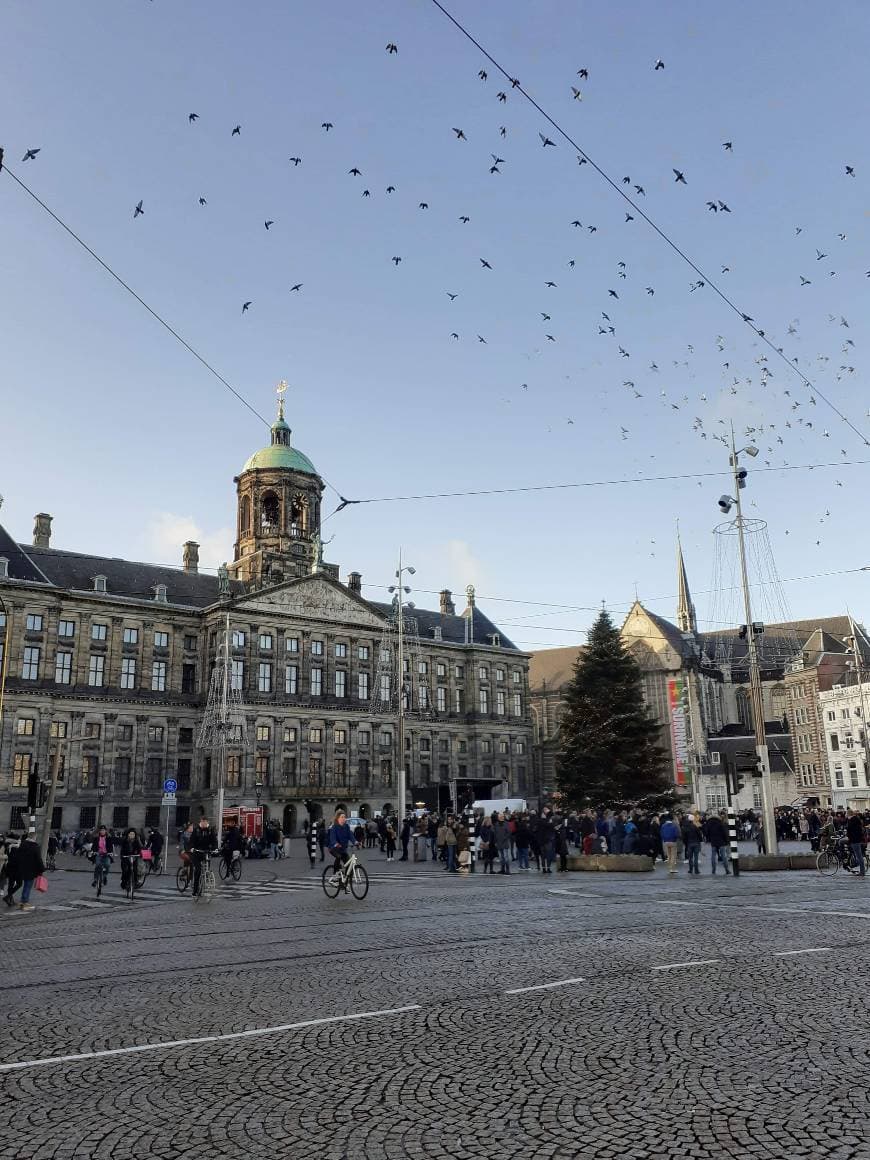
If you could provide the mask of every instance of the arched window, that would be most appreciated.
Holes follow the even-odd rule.
[[[278,531],[280,527],[280,516],[281,510],[280,499],[275,493],[270,491],[264,494],[261,501],[261,529],[264,531]]]
[[[243,535],[249,533],[251,520],[251,509],[250,498],[248,495],[244,495],[241,500],[240,507],[240,518],[239,516],[240,531]]]

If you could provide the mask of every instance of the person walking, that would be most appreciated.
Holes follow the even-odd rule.
[[[699,857],[702,840],[702,834],[693,814],[687,814],[683,824],[683,841],[688,860],[688,875],[699,875]]]
[[[13,905],[15,893],[21,885],[21,877],[19,871],[19,861],[20,841],[13,832],[7,839],[7,857],[5,865],[6,877],[6,891],[3,898],[9,908]]]
[[[503,812],[498,814],[497,819],[493,825],[495,848],[498,853],[500,861],[500,874],[510,874],[510,868],[511,830]]]
[[[45,864],[42,858],[40,849],[35,839],[35,832],[31,831],[22,841],[18,849],[17,860],[17,871],[22,884],[21,901],[18,908],[23,911],[32,911],[34,907],[29,900],[35,880],[40,876],[45,874]]]
[[[406,817],[402,823],[401,832],[402,855],[399,861],[408,861],[409,857],[409,843],[411,835],[411,829],[412,825],[410,817]]]
[[[444,842],[446,861],[446,868],[448,872],[458,872],[457,859],[457,833],[452,818],[448,818],[446,825],[444,827]]]
[[[711,864],[712,874],[716,873],[717,862],[722,862],[726,875],[730,874],[728,843],[728,837],[722,816],[713,814],[707,821],[705,825],[705,835],[711,847]]]
[[[531,833],[526,815],[522,815],[518,820],[515,835],[514,834],[517,855],[518,871],[529,871],[529,851],[531,843]]]
[[[852,854],[853,865],[859,868],[858,872],[861,877],[865,877],[865,829],[863,816],[856,810],[850,809],[848,813],[848,818],[846,828],[846,834]]]
[[[386,854],[386,860],[391,863],[394,859],[396,850],[396,834],[391,820],[385,824],[383,835],[384,850]]]
[[[537,830],[537,835],[540,852],[541,871],[546,874],[552,874],[552,863],[554,859],[555,831],[552,815],[549,810],[545,809],[538,823]]]
[[[661,841],[667,863],[669,877],[677,874],[677,863],[678,843],[680,835],[679,827],[669,813],[661,824],[660,831]]]
[[[566,820],[563,818],[560,823],[555,829],[554,846],[555,852],[559,859],[558,872],[567,872],[567,861],[569,842]]]

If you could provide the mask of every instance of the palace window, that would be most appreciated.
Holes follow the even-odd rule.
[[[152,676],[151,687],[153,691],[165,691],[166,687],[166,679],[167,663],[164,661],[154,661],[152,664]]]
[[[322,684],[323,670],[318,668],[312,668],[310,674],[310,692],[312,696],[318,696],[322,695]]]
[[[67,684],[71,683],[72,653],[60,651],[56,653],[55,664],[55,682],[61,684]]]
[[[258,725],[256,728],[256,738],[257,742],[270,742],[271,738],[271,727],[268,725]]]
[[[139,635],[138,628],[131,628],[123,628],[123,644],[128,645],[137,645]]]
[[[295,744],[297,740],[297,731],[295,727],[285,726],[283,730],[283,744]]]
[[[336,643],[334,647],[334,657],[343,659],[347,657],[348,653],[347,643]]]
[[[360,672],[358,675],[358,700],[368,700],[370,692],[370,678],[368,672]]]
[[[162,743],[164,738],[164,727],[157,725],[149,725],[147,728],[147,741],[153,743]]]
[[[165,631],[154,631],[154,648],[167,648],[169,644],[169,634]]]
[[[68,620],[60,620],[58,626],[58,637],[71,638],[75,636],[75,622]]]
[[[335,673],[335,696],[338,698],[342,698],[346,697],[347,672],[338,669]]]
[[[294,665],[287,665],[285,669],[285,694],[290,695],[295,695],[298,690],[298,666]]]
[[[285,646],[286,652],[293,653],[299,653],[299,637],[285,637]]]
[[[273,648],[273,637],[271,633],[263,633],[259,635],[259,647],[261,651],[271,651]]]
[[[17,720],[16,725],[16,734],[19,736],[32,736],[34,732],[35,719],[28,717],[22,717]]]
[[[131,689],[135,688],[136,676],[136,660],[133,658],[123,658],[121,664],[121,676],[120,687],[123,689]]]
[[[107,625],[103,623],[93,623],[91,627],[91,640],[103,642],[107,640]]]
[[[258,691],[262,693],[270,693],[272,690],[272,667],[270,663],[260,663],[258,667]]]
[[[43,616],[40,614],[27,614],[26,619],[26,631],[31,632],[43,632]]]
[[[89,686],[100,687],[104,685],[105,657],[98,655],[91,655],[89,658],[88,681]]]
[[[22,669],[22,679],[27,680],[39,680],[40,650],[38,647],[26,647],[24,651]]]

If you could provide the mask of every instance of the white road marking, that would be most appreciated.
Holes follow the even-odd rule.
[[[833,949],[829,947],[818,947],[816,948],[805,948],[780,952],[776,952],[774,957],[784,957],[791,956],[814,953],[828,952]]]
[[[579,983],[585,980],[581,977],[575,977],[549,983],[510,989],[505,991],[505,995],[513,995],[536,991],[548,990]]]
[[[698,960],[667,964],[657,965],[653,966],[651,970],[658,971],[662,971],[684,967],[716,964],[722,961],[718,959],[710,959],[706,960]]]
[[[414,1004],[401,1007],[340,1015],[236,1032],[164,1041],[119,1048],[41,1058],[0,1064],[0,1072],[7,1072],[61,1063],[76,1062],[123,1055],[167,1050],[179,1047],[244,1039],[319,1026],[381,1017],[419,1010],[421,1005]]]

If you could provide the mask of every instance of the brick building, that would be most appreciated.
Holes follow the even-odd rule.
[[[179,569],[52,548],[50,515],[37,515],[32,544],[19,544],[0,526],[0,674],[6,677],[0,722],[0,831],[21,826],[28,773],[47,778],[53,753],[58,755],[61,775],[53,824],[70,830],[93,826],[102,797],[103,819],[116,826],[158,824],[163,778],[178,780],[177,823],[213,809],[220,774],[210,753],[197,748],[212,665],[229,617],[233,683],[239,688],[246,720],[247,745],[231,743],[225,773],[227,804],[255,804],[255,795],[291,834],[309,814],[327,813],[339,802],[366,815],[396,806],[397,762],[395,621],[392,606],[364,599],[360,574],[351,572],[343,585],[336,565],[322,562],[320,502],[324,485],[310,460],[292,446],[281,402],[269,446],[254,454],[237,477],[237,535],[233,561],[216,576],[199,572],[198,544],[186,543]],[[435,805],[497,793],[525,794],[530,788],[531,732],[528,698],[528,655],[519,651],[478,608],[472,587],[459,614],[449,591],[441,592],[439,611],[416,610],[411,614],[404,680],[409,800]]]

